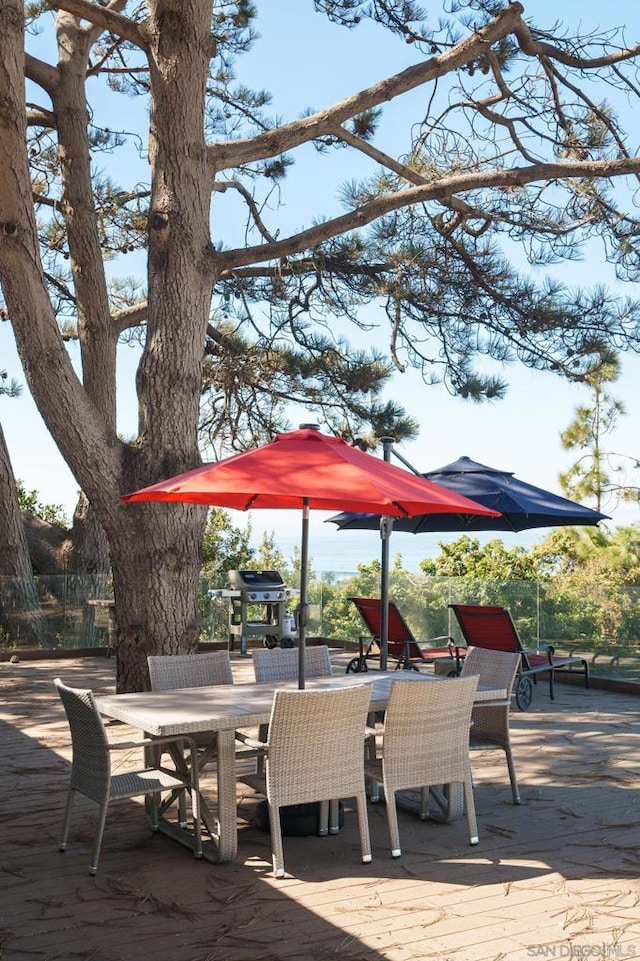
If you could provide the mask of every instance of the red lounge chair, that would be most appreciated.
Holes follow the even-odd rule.
[[[428,665],[445,658],[451,660],[451,674],[457,674],[460,667],[457,649],[452,639],[446,636],[429,639],[433,641],[445,641],[447,646],[433,647],[422,647],[414,636],[394,602],[389,601],[388,647],[387,651],[389,660],[395,664],[395,669],[418,670],[420,665]],[[356,673],[368,670],[368,660],[380,658],[381,618],[381,603],[379,599],[359,597],[351,597],[348,599],[354,603],[371,634],[371,639],[360,638],[360,654],[348,663],[346,673]]]
[[[521,665],[515,684],[516,703],[520,710],[526,710],[531,703],[533,691],[532,679],[537,684],[537,674],[549,674],[549,697],[554,700],[554,676],[556,671],[565,670],[585,675],[585,687],[589,688],[589,673],[587,660],[578,655],[556,655],[552,645],[544,645],[543,651],[526,651],[523,647],[509,610],[499,606],[460,605],[453,604],[449,607],[454,612],[467,646],[510,652],[518,652],[521,657]]]

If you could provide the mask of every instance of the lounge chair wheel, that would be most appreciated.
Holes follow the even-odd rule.
[[[529,707],[532,701],[533,693],[533,686],[530,678],[523,676],[518,679],[516,687],[515,696],[517,707],[522,711],[526,711]]]
[[[365,660],[359,657],[355,657],[348,662],[345,673],[359,673],[368,671],[368,667]]]

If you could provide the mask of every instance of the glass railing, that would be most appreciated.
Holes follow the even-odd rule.
[[[594,676],[619,678],[640,683],[640,587],[595,588],[589,597],[558,589],[552,582],[479,580],[463,577],[428,577],[399,571],[390,575],[389,596],[396,603],[415,636],[421,643],[446,634],[461,644],[462,638],[449,604],[479,604],[504,606],[510,611],[526,649],[543,649],[551,643],[558,653],[575,650],[587,656]],[[367,632],[353,605],[346,601],[349,595],[379,596],[379,589],[363,590],[358,574],[328,584],[318,577],[311,588],[315,601],[312,606],[318,613],[317,628],[319,633],[330,638],[341,636],[354,643]]]
[[[460,641],[457,626],[448,606],[453,603],[498,604],[510,609],[525,647],[535,649],[551,642],[559,652],[575,647],[589,658],[593,675],[640,682],[640,587],[605,588],[595,584],[590,596],[574,595],[550,582],[477,580],[464,577],[429,577],[401,571],[390,572],[389,595],[396,602],[417,639],[424,642],[446,634]],[[108,615],[106,609],[89,604],[90,599],[109,597],[109,584],[98,585],[92,577],[80,575],[37,577],[28,590],[14,579],[0,576],[0,652],[3,656],[26,649],[67,650],[108,647]],[[325,573],[309,578],[310,617],[308,636],[319,636],[339,644],[356,647],[366,629],[349,597],[355,595],[379,597],[379,585],[374,574]],[[220,587],[202,578],[200,592],[201,640],[229,640],[228,599],[208,597],[210,588]]]
[[[98,647],[107,643],[107,622],[105,612],[89,605],[87,600],[100,597],[109,597],[110,587],[104,582],[98,583],[93,575],[70,574],[51,576],[37,576],[26,585],[14,578],[0,577],[0,650],[4,652],[29,648],[58,649],[73,649]]]

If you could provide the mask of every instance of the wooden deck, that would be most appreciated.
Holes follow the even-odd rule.
[[[369,807],[374,859],[370,866],[359,863],[356,817],[347,804],[346,823],[339,835],[326,838],[285,838],[286,879],[271,879],[269,838],[249,823],[256,800],[239,795],[240,851],[236,863],[221,865],[199,862],[168,838],[149,832],[139,801],[117,802],[110,809],[99,871],[94,879],[87,873],[95,807],[79,798],[67,853],[57,851],[70,755],[68,728],[52,682],[54,677],[104,693],[113,692],[113,660],[96,658],[0,664],[0,756],[3,774],[0,801],[0,958],[4,961],[91,959],[97,961],[384,961],[421,961],[428,958],[485,961],[580,957],[630,959],[640,954],[640,726],[638,697],[558,683],[553,704],[543,684],[537,686],[531,711],[511,715],[523,804],[513,806],[502,752],[473,753],[480,846],[469,847],[465,820],[440,825],[400,812],[403,857],[390,858],[384,805]],[[234,658],[239,677],[248,673],[247,658]]]

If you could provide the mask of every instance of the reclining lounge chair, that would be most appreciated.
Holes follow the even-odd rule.
[[[395,665],[395,669],[418,670],[419,666],[432,664],[437,660],[445,659],[451,662],[451,673],[458,673],[460,666],[457,656],[457,649],[452,639],[446,635],[429,639],[429,643],[438,642],[445,642],[444,646],[421,646],[414,636],[394,602],[389,601],[388,645],[387,650],[389,662]],[[382,621],[380,600],[375,598],[350,597],[368,628],[372,638],[360,638],[360,654],[351,660],[347,666],[346,673],[356,673],[368,670],[368,662],[380,658],[380,650]]]
[[[514,692],[518,709],[525,711],[530,705],[533,693],[532,681],[536,684],[538,674],[548,674],[550,699],[554,700],[554,676],[557,671],[567,671],[584,675],[585,687],[589,688],[589,672],[587,660],[579,655],[556,655],[552,645],[545,645],[541,651],[528,651],[524,649],[509,611],[501,606],[488,606],[451,604],[450,608],[456,617],[466,644],[470,647],[520,653],[521,665],[515,681]]]

